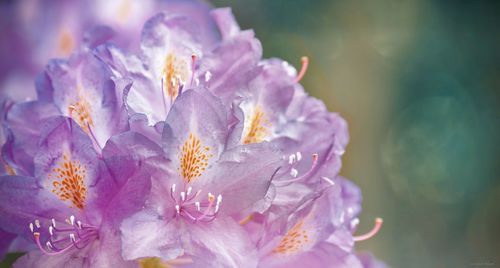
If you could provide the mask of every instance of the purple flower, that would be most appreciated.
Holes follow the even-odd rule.
[[[78,49],[64,59],[52,60],[36,79],[36,98],[31,94],[1,99],[0,138],[2,149],[0,172],[0,233],[5,239],[0,246],[2,254],[16,236],[29,240],[35,248],[16,262],[17,267],[123,267],[184,265],[188,267],[291,267],[300,266],[323,267],[383,267],[382,263],[355,252],[355,242],[368,239],[379,231],[383,220],[377,218],[374,229],[363,235],[355,236],[361,210],[361,193],[358,187],[338,174],[349,138],[346,121],[337,114],[329,112],[321,101],[309,96],[299,83],[306,72],[309,60],[303,56],[300,72],[280,59],[262,60],[262,47],[251,30],[241,30],[230,10],[226,8],[211,10],[201,2],[167,1],[166,12],[155,15],[143,26],[139,50],[135,51],[121,42],[136,43],[139,21],[156,6],[146,2],[139,5],[123,0],[98,4],[114,7],[94,14],[83,8],[71,33],[83,37],[83,42],[75,42],[72,36],[65,40]],[[116,28],[115,44],[109,43],[112,31],[105,26],[84,30],[88,19],[96,16]],[[69,3],[60,6],[72,11],[79,6]]]
[[[121,258],[120,236],[117,228],[122,219],[140,208],[150,187],[149,175],[138,170],[129,176],[114,177],[109,172],[104,162],[93,148],[91,139],[73,120],[61,117],[54,117],[45,124],[35,156],[35,176],[5,176],[0,178],[0,207],[2,214],[0,225],[7,231],[23,235],[26,239],[32,239],[39,249],[29,253],[16,262],[17,267],[61,267],[69,265],[84,266],[104,266],[117,265],[121,268],[131,264]]]
[[[240,31],[238,27],[228,23],[227,19],[232,16],[228,9],[214,10],[210,22],[200,27],[191,18],[181,14],[161,13],[152,18],[146,23],[142,33],[141,50],[139,55],[127,53],[116,47],[102,47],[98,55],[118,72],[122,77],[132,79],[134,83],[126,95],[126,103],[132,113],[140,113],[146,115],[150,126],[165,120],[175,100],[184,90],[188,90],[201,84],[207,86],[213,92],[220,96],[225,90],[234,88],[235,77],[246,73],[257,63],[261,56],[261,47],[259,41],[255,39],[252,31]],[[217,39],[217,32],[211,27],[217,23],[222,39]]]
[[[107,140],[113,135],[120,133],[129,129],[127,113],[122,101],[124,89],[130,86],[130,81],[119,79],[113,76],[109,67],[88,52],[76,53],[67,60],[55,60],[51,62],[40,76],[37,82],[37,90],[38,100],[14,104],[6,113],[5,124],[5,131],[7,135],[7,139],[2,151],[3,159],[20,175],[34,176],[34,158],[41,130],[49,117],[61,115],[74,119],[74,123],[78,125],[92,141],[92,145],[99,154]]]
[[[157,257],[167,260],[178,259],[187,259],[199,266],[212,267],[255,267],[257,253],[244,229],[230,216],[251,206],[265,196],[271,180],[281,161],[278,154],[266,144],[244,145],[230,149],[225,148],[228,135],[228,121],[226,111],[220,100],[204,89],[192,89],[181,94],[174,103],[166,121],[163,133],[163,145],[168,161],[164,170],[154,175],[152,193],[144,210],[125,220],[121,226],[123,237],[123,253],[125,258],[130,259]]]

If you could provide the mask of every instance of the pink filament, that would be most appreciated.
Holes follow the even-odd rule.
[[[296,84],[297,83],[302,79],[306,72],[308,68],[309,61],[308,57],[305,56],[301,58],[302,64],[301,70],[300,71],[295,80]]]
[[[377,234],[381,228],[381,227],[383,223],[383,219],[379,218],[376,218],[375,220],[375,224],[372,230],[369,232],[363,235],[358,236],[354,236],[353,239],[355,242],[367,240],[371,238]]]

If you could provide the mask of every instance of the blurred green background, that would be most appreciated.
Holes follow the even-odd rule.
[[[375,216],[382,216],[385,221],[382,231],[373,239],[357,244],[358,250],[371,250],[378,257],[394,267],[500,267],[500,29],[500,1],[350,0],[267,0],[239,1],[217,0],[216,6],[231,6],[243,29],[253,28],[263,44],[265,57],[280,57],[300,68],[300,56],[310,56],[310,67],[302,83],[310,94],[324,100],[331,111],[339,112],[349,121],[351,141],[344,159],[342,174],[356,182],[363,189],[364,199],[359,232],[371,229]]]

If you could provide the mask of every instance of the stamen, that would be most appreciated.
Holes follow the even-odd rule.
[[[188,187],[187,191],[187,195],[191,195],[190,194],[192,190],[192,187],[190,187],[192,186]]]
[[[300,71],[295,80],[296,84],[297,83],[302,79],[306,72],[308,67],[309,61],[308,57],[305,57],[305,56],[301,58],[302,64],[301,70]]]
[[[80,220],[76,220],[75,216],[71,215],[69,219],[66,219],[67,224],[72,226],[72,228],[55,228],[56,223],[54,219],[52,219],[51,225],[48,226],[48,231],[50,235],[44,244],[41,243],[39,230],[33,232],[33,236],[36,243],[39,248],[44,254],[51,255],[58,255],[63,253],[74,247],[80,250],[94,240],[93,239],[98,237],[97,228],[89,224],[84,227]],[[31,231],[35,227],[40,228],[41,226],[39,220],[34,220],[35,224],[31,223],[29,226]],[[73,225],[76,221],[77,225]]]
[[[297,159],[297,161],[300,161],[302,157],[301,153],[299,152],[296,153]]]
[[[291,154],[289,157],[289,164],[293,164],[294,163],[296,159],[296,155],[295,154]]]
[[[290,170],[290,175],[295,178],[295,176],[296,178],[298,174],[298,170],[294,168],[292,168],[291,172]]]
[[[197,57],[196,54],[193,53],[191,57],[192,59],[192,64],[191,69],[192,73],[190,82],[190,86],[194,85],[193,84],[194,79],[195,75],[195,65]]]
[[[175,207],[177,214],[180,214],[180,206],[179,205],[175,205]]]
[[[32,233],[34,232],[34,227],[32,222],[31,224],[30,222],[29,227]]]
[[[197,211],[200,211],[200,202],[195,202],[195,204]]]
[[[381,228],[381,227],[383,223],[383,219],[381,218],[376,218],[375,220],[375,224],[372,230],[369,232],[363,235],[358,236],[354,236],[353,239],[356,242],[367,240],[371,238],[377,234]]]
[[[186,194],[184,193],[186,192],[181,192],[180,194],[182,202],[183,201],[185,201]]]
[[[307,172],[301,176],[293,179],[287,180],[278,181],[276,182],[276,186],[280,186],[281,187],[286,186],[294,182],[297,182],[302,180],[310,176],[315,170],[317,165],[318,159],[318,154],[313,154],[312,157],[313,161],[311,167],[308,172]]]

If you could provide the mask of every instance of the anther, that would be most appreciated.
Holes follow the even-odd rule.
[[[70,217],[70,221],[71,225],[74,225],[75,221],[75,219],[74,215],[71,215]]]
[[[176,184],[173,184],[171,188],[172,193],[174,193],[176,189]]]
[[[183,201],[185,201],[186,193],[185,192],[181,192],[180,194],[182,202]]]
[[[81,221],[80,222],[78,219],[77,224],[80,229],[82,229],[82,225]]]
[[[72,232],[70,235],[69,233],[70,240],[73,242],[77,241],[76,240],[75,236]]]
[[[217,202],[215,207],[215,211],[213,212],[217,213],[220,207],[220,205],[222,201],[222,196],[220,193],[217,197]]]
[[[210,80],[212,76],[211,72],[209,71],[208,70],[205,74],[205,82],[211,81]]]
[[[298,173],[298,170],[294,168],[292,168],[290,172],[290,175],[293,177],[297,177]]]
[[[53,227],[51,226],[49,226],[49,229],[48,229],[51,236],[53,236]]]
[[[200,208],[200,202],[195,202],[195,204],[197,211],[198,211],[202,210]]]
[[[192,187],[190,187],[192,186],[188,187],[186,194],[189,195],[190,195],[191,191],[192,191]]]
[[[295,154],[291,154],[289,157],[289,164],[293,164],[294,163],[296,159],[296,155]]]
[[[52,225],[55,229],[56,226],[56,222],[55,219],[51,219]]]
[[[308,57],[305,57],[305,56],[301,58],[302,66],[300,71],[295,80],[296,84],[297,83],[302,79],[306,72],[308,67],[309,61]]]
[[[32,222],[31,224],[30,222],[29,227],[32,233],[34,232],[34,227]]]
[[[37,219],[33,222],[35,222],[35,226],[38,228],[42,227],[41,226],[40,223],[38,219]]]
[[[302,157],[301,153],[299,152],[296,153],[297,159],[297,161],[300,161]]]
[[[177,214],[180,214],[180,206],[179,205],[175,205],[175,207]]]
[[[215,196],[210,193],[208,193],[208,201],[211,203],[213,203],[215,199]]]
[[[371,238],[376,235],[379,231],[383,223],[383,219],[381,218],[376,218],[375,220],[375,224],[372,230],[369,232],[363,235],[358,236],[354,236],[353,239],[356,242],[367,240]]]

